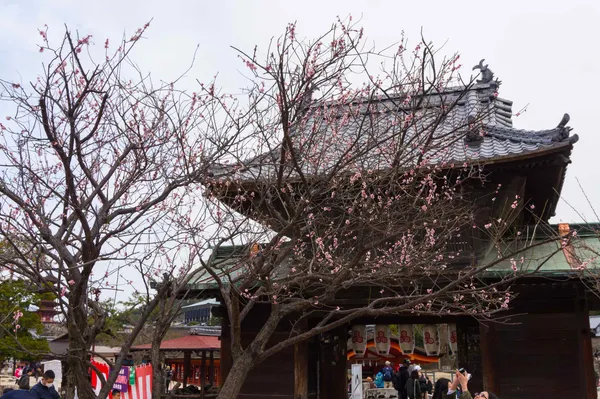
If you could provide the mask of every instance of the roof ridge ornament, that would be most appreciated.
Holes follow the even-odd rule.
[[[481,79],[476,81],[478,82],[476,83],[482,84],[491,83],[493,82],[494,74],[489,68],[488,64],[484,65],[483,62],[484,64],[485,59],[481,59],[479,63],[472,68],[472,70],[477,70],[478,68],[481,72]],[[497,79],[496,82],[497,84],[501,84],[500,83]]]
[[[566,126],[570,120],[570,115],[567,113],[565,113],[562,118],[557,127],[559,128],[563,128],[566,127]]]
[[[556,142],[557,141],[561,141],[568,140],[572,144],[576,143],[579,138],[577,134],[570,136],[570,133],[573,129],[567,125],[570,120],[570,115],[567,113],[565,113],[562,118],[557,127],[556,126],[557,133],[552,137],[552,141]]]

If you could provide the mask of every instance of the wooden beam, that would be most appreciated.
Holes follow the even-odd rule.
[[[214,351],[212,350],[210,351],[209,366],[209,382],[212,388],[213,385],[214,387]]]
[[[200,381],[201,395],[201,399],[205,399],[205,395],[206,367],[206,350],[203,350],[202,353],[201,362]]]
[[[188,379],[189,379],[192,365],[191,360],[191,351],[185,351],[184,354],[184,363],[183,368],[184,366],[183,375],[183,388],[187,387]]]
[[[494,339],[495,335],[494,330],[494,323],[492,322],[487,325],[480,324],[480,343],[483,371],[483,384],[486,391],[499,392],[496,382],[493,364],[494,364],[492,349],[494,344]]]
[[[308,341],[303,341],[294,345],[294,399],[308,399],[308,375],[309,371],[308,362]],[[297,328],[299,329],[298,333],[301,333],[307,329],[307,320],[304,318],[302,322],[298,323]]]
[[[598,397],[596,385],[596,381],[594,367],[593,350],[591,340],[591,334],[589,322],[589,311],[583,290],[579,288],[577,303],[578,336],[579,348],[580,370],[579,374],[581,379],[582,390],[585,394],[587,399],[595,399]]]

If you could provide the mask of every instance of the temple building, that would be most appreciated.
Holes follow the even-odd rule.
[[[583,243],[596,248],[600,245],[592,225],[551,225],[547,222],[554,214],[577,135],[571,134],[568,115],[550,116],[550,127],[542,130],[524,130],[513,127],[512,102],[497,96],[498,84],[489,73],[470,87],[446,88],[442,97],[456,102],[456,107],[447,123],[458,120],[469,121],[475,110],[486,109],[482,131],[468,132],[464,139],[450,142],[446,154],[459,167],[463,162],[476,163],[485,168],[489,184],[480,190],[483,197],[500,185],[505,189],[498,196],[498,202],[517,197],[536,205],[513,220],[534,245],[522,255],[529,261],[526,268],[540,271],[513,284],[514,298],[504,316],[513,315],[508,323],[484,322],[468,316],[422,316],[407,314],[390,314],[376,319],[362,318],[279,352],[251,371],[238,398],[340,399],[348,398],[348,374],[352,364],[359,362],[366,368],[377,369],[387,358],[396,363],[407,357],[421,363],[445,364],[447,369],[463,367],[471,373],[470,389],[474,392],[488,389],[504,399],[532,397],[555,398],[597,398],[589,324],[589,310],[600,308],[597,298],[590,294],[575,272],[579,248],[563,248],[556,242],[544,243],[546,239],[576,230]],[[235,169],[236,179],[229,191],[215,193],[224,204],[231,205],[238,186],[248,185],[271,178],[267,157],[257,157],[242,168]],[[405,349],[396,326],[421,326],[426,331],[438,331],[438,351],[429,350],[424,342],[421,348]],[[498,257],[497,250],[490,248],[482,237],[466,237],[455,245],[470,255],[459,260],[467,266],[473,262],[492,262]],[[231,366],[229,327],[226,312],[221,311],[219,316],[223,317],[220,358],[220,382],[225,379]],[[268,309],[256,305],[243,325],[243,335],[250,338],[258,332],[268,316]],[[494,265],[481,277],[493,282],[512,272],[509,260]],[[198,298],[220,298],[220,291],[210,282],[198,282],[192,286]],[[369,287],[356,287],[343,300],[347,306],[364,306]],[[379,355],[376,326],[392,326],[392,333],[383,332],[391,343]],[[356,331],[364,333],[364,354],[359,354],[351,338]],[[230,258],[234,250],[222,247],[212,260]],[[482,217],[505,217],[482,206],[481,211]],[[381,98],[378,107],[394,109],[389,99]],[[214,174],[223,177],[232,172],[221,166]],[[273,338],[284,337],[289,333],[283,325]],[[262,221],[277,229],[277,224],[264,215]],[[238,247],[237,251],[252,251],[252,247]],[[435,325],[438,330],[427,330]],[[473,206],[481,206],[476,200]]]

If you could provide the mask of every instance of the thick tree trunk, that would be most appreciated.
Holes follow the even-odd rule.
[[[69,356],[67,359],[68,366],[67,379],[67,387],[66,391],[67,397],[64,399],[73,399],[74,397],[75,388],[77,388],[77,395],[79,399],[96,399],[96,396],[93,391],[91,386],[91,382],[88,375],[88,368],[86,363],[86,359],[78,356]],[[77,353],[78,355],[81,351]]]
[[[87,323],[87,307],[84,306],[84,299],[83,294],[78,295],[75,292],[69,300],[69,315],[71,319],[68,323],[68,331],[69,341],[68,352],[66,357],[67,375],[66,399],[74,399],[76,390],[78,399],[97,399],[102,397],[97,398],[92,388],[89,373],[89,361],[90,357],[89,346],[86,335]],[[86,287],[80,288],[80,292],[86,292]]]
[[[225,380],[218,393],[217,399],[236,399],[249,372],[254,366],[254,362],[251,356],[245,353],[234,361],[232,366]]]
[[[152,398],[160,398],[162,393],[164,392],[164,375],[162,367],[162,361],[160,353],[160,348],[161,338],[158,334],[154,334],[151,351],[151,360],[153,371],[153,375]]]

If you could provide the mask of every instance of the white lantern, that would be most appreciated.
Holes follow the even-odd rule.
[[[351,337],[352,347],[354,351],[357,355],[363,355],[366,353],[367,345],[367,335],[366,326],[362,325],[358,325],[352,327],[352,333]]]
[[[438,335],[438,325],[425,325],[423,329],[423,339],[425,351],[428,356],[435,356],[439,355],[440,350]]]
[[[415,346],[414,333],[413,324],[403,324],[398,326],[399,336],[399,344],[404,354],[413,354]]]
[[[391,333],[389,325],[376,325],[375,330],[375,335],[374,339],[377,352],[380,355],[388,355],[390,351],[391,347]]]
[[[448,343],[449,347],[452,352],[452,354],[456,354],[458,351],[458,340],[456,324],[448,324]]]

